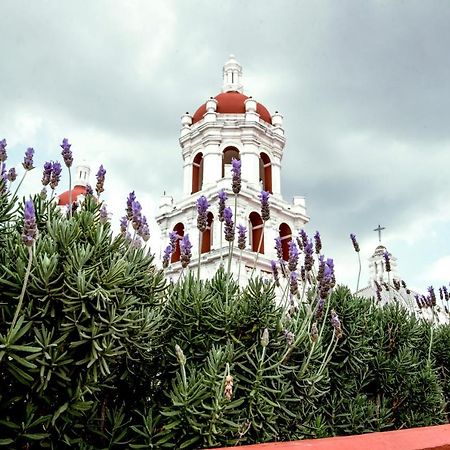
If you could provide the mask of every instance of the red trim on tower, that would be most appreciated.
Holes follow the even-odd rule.
[[[76,185],[72,190],[72,202],[73,202],[77,201],[77,197],[80,195],[86,195],[86,186]],[[62,206],[70,204],[69,203],[69,191],[64,192],[58,196],[58,205]]]

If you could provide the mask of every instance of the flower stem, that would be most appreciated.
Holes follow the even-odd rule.
[[[72,218],[72,195],[71,178],[71,172],[70,167],[68,167],[69,177],[69,218]]]
[[[198,260],[197,275],[197,279],[200,280],[200,270],[201,262],[202,248],[203,236],[203,232],[199,231],[199,239],[198,256]]]
[[[265,232],[265,221],[263,221],[262,233],[261,234],[259,240],[256,257],[255,258],[253,267],[252,272],[250,278],[252,278],[256,269],[256,267],[258,260],[261,247]]]
[[[13,329],[15,325],[22,307],[23,302],[30,273],[31,273],[31,269],[33,257],[33,249],[30,245],[30,247],[28,247],[29,258],[27,267],[21,292],[19,299],[13,319],[11,325],[11,329]]]
[[[15,197],[21,186],[23,182],[28,171],[26,169],[19,183],[16,188],[12,197],[13,198]]]
[[[359,288],[360,279],[361,271],[361,263],[360,252],[357,252],[359,265],[358,277],[357,279],[356,292],[358,292]]]
[[[240,281],[241,266],[242,262],[242,254],[243,252],[241,248],[239,258],[238,276],[238,285]]]

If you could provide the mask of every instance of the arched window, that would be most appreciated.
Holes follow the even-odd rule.
[[[203,155],[202,153],[198,153],[195,157],[193,161],[192,178],[192,192],[190,193],[195,193],[201,190],[202,189],[203,175]]]
[[[264,245],[263,226],[263,222],[261,216],[256,212],[252,212],[249,217],[250,227],[250,232],[249,234],[252,251],[257,252],[259,246],[259,253],[264,254]]]
[[[239,150],[236,148],[231,146],[226,148],[223,152],[223,156],[222,161],[223,159],[222,170],[222,178],[226,176],[229,176],[231,172],[231,165],[232,159],[240,159]]]
[[[213,215],[210,211],[207,217],[207,227],[202,236],[202,242],[201,253],[207,253],[211,251],[212,242],[213,238],[212,232],[213,224]]]
[[[290,227],[286,223],[282,223],[279,228],[279,234],[281,239],[282,247],[282,254],[283,260],[288,261],[289,257],[289,243],[292,239],[292,232]]]
[[[180,239],[178,240],[176,244],[175,249],[172,254],[171,261],[172,263],[176,262],[180,260],[180,240],[184,235],[184,227],[183,223],[177,223],[173,229],[173,231],[176,231]]]
[[[265,153],[261,153],[259,161],[260,161],[260,178],[262,185],[263,190],[270,192],[272,195],[272,173],[271,162],[269,156]]]

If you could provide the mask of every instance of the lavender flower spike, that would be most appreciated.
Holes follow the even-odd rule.
[[[17,174],[15,168],[13,167],[14,168],[10,168],[7,175],[7,178],[11,183],[15,181],[17,177]]]
[[[7,157],[6,147],[7,145],[6,139],[2,139],[1,141],[0,139],[0,162],[2,162],[6,161]]]
[[[275,261],[272,260],[271,263],[272,274],[273,274],[275,284],[278,288],[280,286],[279,279],[279,275],[277,266]]]
[[[34,243],[37,237],[37,228],[35,212],[33,200],[29,199],[31,200],[26,201],[24,207],[24,226],[22,236],[22,241],[26,246],[31,247]]]
[[[137,232],[139,236],[143,239],[144,242],[147,242],[150,238],[150,233],[146,217],[142,215],[141,224]]]
[[[292,296],[296,296],[298,293],[298,277],[297,272],[291,272],[290,277],[290,292]]]
[[[128,220],[126,216],[125,216],[120,219],[120,230],[122,235],[124,236],[127,230],[128,226]]]
[[[70,151],[71,144],[69,144],[68,139],[64,138],[60,147],[63,149],[61,153],[62,154],[65,165],[69,168],[71,167],[73,162],[73,157],[71,149]]]
[[[352,233],[351,235],[350,233],[350,238],[352,242],[355,252],[360,252],[360,248],[358,243],[356,239],[356,235]]]
[[[28,171],[32,170],[34,168],[33,163],[34,149],[30,147],[25,151],[24,161],[22,164],[25,170]]]
[[[257,197],[260,199],[261,205],[261,217],[264,222],[265,222],[270,219],[269,197],[270,193],[267,191],[261,191],[260,195]]]
[[[322,244],[320,234],[317,230],[314,236],[315,246],[315,250],[316,254],[320,254],[322,248]]]
[[[198,216],[197,217],[197,228],[198,228],[200,232],[204,232],[206,230],[207,226],[207,211],[209,206],[210,206],[206,197],[202,195],[202,196],[198,198],[196,203],[197,207]]]
[[[231,168],[232,176],[232,189],[234,194],[238,194],[240,192],[241,188],[241,161],[237,159],[233,158],[231,162],[232,164],[232,170]]]
[[[167,268],[169,265],[171,256],[173,252],[173,248],[172,245],[169,244],[165,249],[163,255],[162,261],[163,265],[163,268]]]
[[[138,231],[141,225],[142,221],[142,208],[139,202],[137,200],[132,202],[132,217],[131,222],[132,220],[132,225],[135,231]]]
[[[96,187],[96,191],[99,196],[104,190],[104,184],[106,171],[103,166],[104,165],[100,165],[99,169],[96,175],[97,181]]]
[[[390,256],[388,252],[386,250],[383,254],[383,255],[385,261],[386,271],[389,272],[391,271]]]
[[[247,228],[244,226],[240,224],[237,226],[238,232],[238,246],[239,250],[244,250],[246,246],[246,236]]]
[[[220,222],[223,222],[224,221],[223,212],[226,206],[226,201],[228,198],[228,197],[225,191],[223,189],[218,193],[219,205],[218,218]]]
[[[332,310],[331,313],[331,323],[335,333],[336,338],[339,339],[343,336],[343,332],[339,318],[335,310]]]
[[[189,236],[187,233],[186,235],[184,235],[180,242],[180,259],[182,267],[185,268],[189,265],[192,255],[191,251],[192,247],[192,244],[190,243]]]
[[[275,247],[277,254],[277,258],[280,260],[282,260],[283,256],[282,245],[281,239],[280,237],[276,237],[275,240]]]
[[[230,207],[226,207],[224,211],[225,228],[224,229],[225,239],[230,242],[233,241],[235,236],[234,223],[232,219],[233,215],[232,211]]]
[[[91,196],[93,195],[93,191],[92,187],[88,182],[86,185],[86,196]]]
[[[108,220],[108,213],[105,205],[103,205],[99,212],[99,215],[100,219],[99,219],[101,224],[106,224]]]
[[[289,244],[289,252],[288,267],[291,272],[295,271],[297,268],[299,257],[299,252],[296,243],[292,240],[290,240],[288,246]]]
[[[171,245],[173,249],[176,249],[177,242],[179,241],[180,237],[177,232],[178,231],[173,231],[169,233],[169,239],[170,245]]]
[[[50,182],[50,180],[52,173],[53,166],[51,162],[45,162],[44,165],[42,181],[42,185],[45,186],[47,186]]]
[[[136,200],[136,196],[133,190],[129,195],[127,199],[126,205],[126,213],[128,220],[132,220],[133,215],[132,206],[133,202]]]
[[[62,169],[61,164],[58,162],[54,162],[52,166],[52,171],[51,173],[50,186],[53,190],[57,187],[60,180],[61,173]]]

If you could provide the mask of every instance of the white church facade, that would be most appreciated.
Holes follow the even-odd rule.
[[[156,219],[161,231],[163,249],[168,242],[168,234],[175,230],[180,237],[188,234],[193,245],[190,269],[196,269],[200,257],[202,278],[210,278],[228,256],[228,243],[221,235],[221,224],[218,219],[218,192],[223,189],[228,195],[228,205],[234,210],[234,195],[232,191],[231,164],[233,158],[240,160],[242,181],[237,203],[237,213],[233,220],[235,224],[247,227],[247,246],[241,253],[235,244],[232,256],[232,271],[235,275],[240,272],[240,283],[245,283],[257,260],[255,273],[264,275],[270,273],[270,261],[278,258],[273,244],[276,237],[280,236],[283,244],[283,257],[287,259],[290,236],[308,222],[304,197],[296,195],[290,203],[284,199],[281,192],[282,161],[286,142],[282,115],[277,112],[270,114],[267,108],[250,96],[243,95],[242,68],[232,54],[223,67],[223,81],[222,92],[203,103],[193,115],[187,113],[181,117],[181,131],[179,140],[183,162],[183,197],[176,200],[167,194],[162,197]],[[207,229],[203,232],[199,254],[196,201],[201,196],[205,196],[210,204]],[[262,190],[270,192],[270,219],[263,224],[258,196]],[[181,271],[179,242],[167,270],[168,277],[173,277]]]

